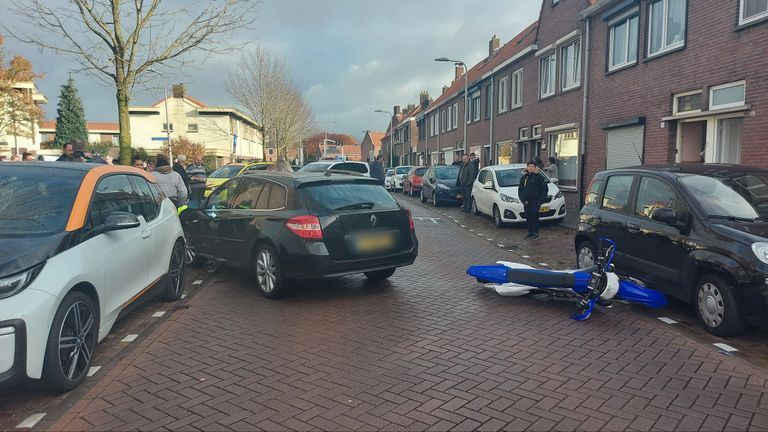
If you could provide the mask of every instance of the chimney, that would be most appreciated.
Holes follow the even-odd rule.
[[[420,92],[420,106],[424,109],[428,107],[430,101],[429,99],[429,95],[428,91],[425,90]]]
[[[395,116],[399,115],[401,112],[401,107],[399,105],[395,105],[393,111]]]
[[[462,66],[458,65],[456,65],[455,68],[455,79],[454,81],[459,79],[463,74],[464,69],[463,68]]]
[[[174,84],[172,87],[172,94],[174,98],[184,98],[185,94],[185,85],[183,84]]]
[[[489,57],[492,56],[495,51],[499,49],[500,45],[500,41],[498,37],[494,35],[489,42]]]
[[[442,94],[444,94],[449,88],[449,86],[443,86],[442,90]]]
[[[406,112],[410,113],[415,109],[416,105],[414,104],[408,104],[406,110]]]

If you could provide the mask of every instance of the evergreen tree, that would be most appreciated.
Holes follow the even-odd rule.
[[[88,133],[82,101],[71,77],[62,88],[57,108],[57,113],[55,137],[54,145],[60,148],[64,144],[78,140],[84,143],[88,143]]]

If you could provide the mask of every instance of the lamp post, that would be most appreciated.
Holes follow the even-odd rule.
[[[166,134],[168,146],[169,154],[169,161],[172,167],[174,162],[173,158],[170,134],[170,126],[168,109],[167,96],[167,90],[166,81],[164,75],[160,72],[156,71],[152,69],[147,69],[146,71],[158,74],[161,78],[163,83],[164,98],[164,102],[166,122]]]
[[[465,152],[468,150],[467,137],[467,122],[469,118],[467,108],[468,94],[467,96],[468,86],[468,69],[466,65],[463,61],[457,60],[452,60],[445,57],[437,58],[436,57],[435,61],[442,62],[451,62],[455,64],[455,66],[462,66],[464,69],[464,110],[463,133],[463,144]]]
[[[323,158],[325,158],[327,153],[327,128],[328,124],[337,124],[340,122],[334,121],[325,121],[326,122],[323,122],[324,126],[324,130],[323,149]]]
[[[392,118],[389,113],[380,109],[373,111],[377,113],[382,113],[388,116],[390,121],[388,126],[390,146],[390,152],[389,163],[388,167],[393,167],[393,155],[394,149],[393,144],[394,140],[393,131],[393,122]]]

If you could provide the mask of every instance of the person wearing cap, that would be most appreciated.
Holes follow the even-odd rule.
[[[520,200],[524,205],[525,216],[528,229],[528,235],[524,239],[538,240],[540,237],[539,232],[539,210],[541,204],[547,196],[548,188],[544,177],[537,166],[535,161],[531,160],[527,165],[526,170],[520,181],[518,189],[518,195]]]

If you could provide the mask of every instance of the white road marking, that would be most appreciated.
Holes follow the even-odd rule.
[[[714,343],[713,345],[720,349],[721,350],[729,353],[736,352],[739,350],[727,344],[723,343]]]
[[[131,342],[135,341],[138,337],[140,335],[136,334],[128,334],[120,341],[123,342]]]
[[[477,236],[483,237],[484,236],[480,233],[476,233]]]
[[[522,255],[522,258],[526,258],[527,259],[531,257],[527,255],[526,255]]]
[[[500,244],[497,244],[498,247],[503,248],[504,248],[504,245]]]
[[[163,311],[159,311],[152,314],[152,317],[159,318],[157,317],[161,317],[167,312]]]
[[[23,421],[16,426],[16,428],[33,428],[44,416],[45,418],[46,413],[37,413],[29,416]]]
[[[459,225],[463,228],[466,228],[466,225]]]
[[[546,267],[550,266],[546,263],[539,263],[539,265]]]
[[[91,366],[87,374],[88,377],[91,377],[97,373],[101,368],[101,366]]]
[[[215,271],[215,269],[210,269],[209,268],[208,273],[214,273]]]
[[[185,294],[184,292],[181,296],[182,299],[185,299],[187,296],[186,292]]]
[[[494,241],[493,240],[492,238],[487,238],[486,236],[486,240],[490,241]]]
[[[668,317],[659,317],[658,319],[663,322],[667,324],[675,324],[678,322]]]
[[[193,283],[193,285],[201,285],[203,282],[203,280],[195,280]]]

